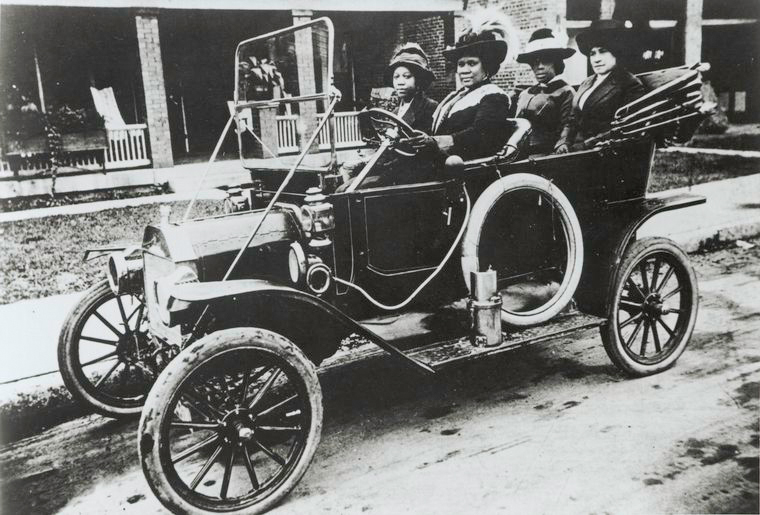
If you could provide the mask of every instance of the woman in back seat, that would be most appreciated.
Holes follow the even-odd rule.
[[[581,150],[591,148],[605,139],[616,110],[642,96],[646,89],[639,79],[626,70],[618,60],[629,42],[630,29],[626,29],[622,23],[614,20],[595,20],[587,31],[580,33],[576,39],[580,52],[587,56],[594,73],[581,84],[575,96],[571,126],[572,150]]]
[[[576,50],[565,47],[548,27],[534,31],[524,52],[518,55],[517,62],[530,65],[538,83],[522,91],[518,99],[516,117],[528,119],[532,125],[528,141],[528,154],[566,153],[569,149],[568,138],[571,128],[574,91],[560,76],[565,69],[564,60],[573,55]]]

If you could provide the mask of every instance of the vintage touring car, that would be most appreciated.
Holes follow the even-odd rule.
[[[143,244],[110,254],[106,280],[93,287],[66,321],[59,347],[61,370],[73,395],[103,414],[114,416],[142,413],[138,434],[140,458],[147,481],[162,503],[174,512],[263,512],[279,502],[303,477],[319,442],[322,423],[322,397],[316,366],[336,353],[346,336],[357,334],[425,374],[581,330],[598,328],[610,360],[626,374],[643,377],[672,367],[685,348],[695,325],[698,299],[696,279],[685,253],[668,238],[636,238],[638,228],[656,214],[705,202],[703,197],[684,195],[646,197],[655,147],[666,140],[689,139],[702,117],[699,67],[670,69],[641,75],[650,93],[618,111],[608,139],[596,148],[564,155],[525,156],[521,147],[530,124],[514,118],[500,153],[465,163],[455,156],[439,161],[417,153],[406,141],[415,134],[400,118],[377,108],[360,114],[364,133],[378,146],[345,185],[335,157],[332,79],[333,34],[330,20],[324,18],[241,42],[236,53],[236,92],[229,124],[236,128],[242,164],[250,170],[252,182],[229,197],[227,214],[171,222],[168,214],[145,230]],[[297,159],[287,166],[271,166],[251,157],[269,149],[260,133],[278,113],[297,111],[312,127]],[[303,165],[319,134],[327,134],[332,146],[329,163]],[[249,64],[265,62],[280,91],[252,86]]]

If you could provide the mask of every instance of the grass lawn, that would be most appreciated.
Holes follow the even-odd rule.
[[[84,263],[82,259],[84,250],[91,247],[115,243],[141,243],[143,230],[147,224],[158,222],[160,204],[139,206],[112,209],[91,213],[47,217],[0,224],[0,304],[84,290],[104,276],[105,257]],[[194,215],[220,212],[222,201],[198,201],[193,211]],[[185,201],[172,204],[172,219],[181,217],[187,204]]]
[[[760,172],[760,160],[734,156],[726,156],[706,154],[690,154],[671,152],[657,152],[655,159],[650,184],[650,192],[655,192],[718,180],[749,175]]]
[[[14,222],[0,223],[0,298],[0,304],[84,290],[103,276],[104,258],[82,263],[83,251],[89,247],[118,242],[140,242],[144,225],[159,221],[159,204],[106,210],[95,213],[51,217]],[[760,172],[760,160],[722,156],[669,153],[658,153],[650,185],[652,192]],[[205,201],[197,203],[194,215],[218,213],[221,207],[221,201]],[[185,202],[173,203],[173,217],[182,215]]]

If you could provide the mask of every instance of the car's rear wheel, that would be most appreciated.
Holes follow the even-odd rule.
[[[150,487],[164,505],[175,513],[223,512],[228,513],[260,513],[271,508],[292,490],[307,470],[320,439],[322,420],[322,395],[315,368],[299,348],[282,336],[266,330],[250,328],[220,330],[203,338],[181,352],[161,374],[148,397],[139,428],[139,451],[144,473]]]
[[[559,314],[571,300],[580,279],[583,263],[583,240],[579,222],[572,206],[561,190],[542,177],[522,173],[507,176],[491,184],[479,197],[473,208],[462,246],[462,267],[465,281],[469,288],[470,272],[477,271],[496,270],[499,288],[502,298],[502,322],[516,326],[527,326],[542,323]]]
[[[153,381],[153,370],[146,364],[151,352],[151,344],[147,326],[146,311],[141,297],[131,294],[115,295],[104,278],[87,290],[82,298],[66,318],[58,341],[58,354],[59,368],[65,384],[74,398],[102,415],[113,417],[133,416],[140,413],[148,391]]]
[[[698,290],[695,273],[689,262],[688,257],[674,242],[665,238],[646,238],[635,242],[629,247],[616,274],[609,304],[608,322],[602,329],[602,337],[606,351],[614,364],[623,371],[631,376],[645,376],[660,372],[672,366],[685,349],[695,326],[698,304]]]

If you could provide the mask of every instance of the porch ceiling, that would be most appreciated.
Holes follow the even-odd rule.
[[[359,2],[352,0],[283,0],[274,3],[270,0],[217,0],[213,2],[205,0],[45,0],[5,0],[0,3],[7,5],[49,6],[64,7],[127,8],[184,9],[212,10],[293,10],[346,11],[382,11],[405,12],[445,12],[462,10],[463,0],[418,0],[414,2]]]

